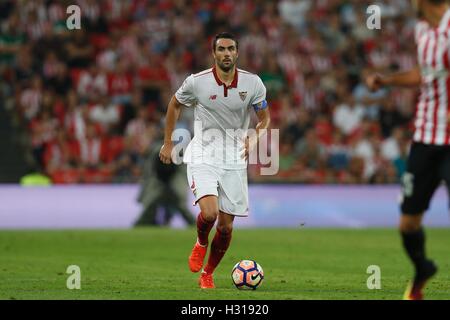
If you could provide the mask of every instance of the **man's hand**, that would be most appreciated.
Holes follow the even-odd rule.
[[[382,80],[382,76],[380,74],[376,73],[372,74],[370,74],[370,75],[366,77],[365,81],[368,88],[372,91],[376,91],[380,89],[384,84]]]
[[[171,156],[173,148],[173,143],[171,139],[172,134],[174,130],[176,123],[181,113],[182,106],[173,95],[170,101],[166,114],[165,122],[164,135],[164,143],[160,150],[159,157],[161,161],[165,164],[171,164],[172,161]]]
[[[422,83],[422,76],[420,68],[417,66],[409,70],[391,74],[383,75],[378,74],[380,73],[373,73],[366,77],[365,81],[368,88],[373,91],[380,89],[380,87],[388,86],[415,87],[419,87]]]
[[[161,148],[159,155],[160,160],[165,164],[169,164],[173,161],[171,161],[171,156],[173,148],[173,146],[172,142],[165,142]]]

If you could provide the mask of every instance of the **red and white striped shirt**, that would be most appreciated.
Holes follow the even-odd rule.
[[[434,28],[424,21],[417,23],[415,30],[415,38],[417,46],[418,56],[418,62],[421,70],[422,80],[421,90],[416,109],[414,141],[434,145],[450,145],[450,126],[448,122],[450,94],[450,10],[447,10],[442,19],[438,27]]]

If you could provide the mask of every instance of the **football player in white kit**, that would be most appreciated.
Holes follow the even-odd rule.
[[[173,144],[171,137],[183,106],[194,108],[195,119],[194,136],[185,153],[184,160],[187,165],[188,181],[201,211],[197,218],[197,239],[188,260],[190,271],[195,272],[202,270],[199,280],[200,288],[214,288],[213,273],[229,246],[231,239],[234,217],[239,216],[244,217],[248,215],[247,161],[250,151],[258,144],[258,140],[269,126],[270,117],[266,100],[266,89],[258,75],[236,68],[238,56],[238,42],[231,33],[220,33],[214,38],[212,52],[215,62],[213,67],[188,77],[169,102],[166,118],[164,144],[160,152],[160,160],[167,164],[171,163]],[[250,113],[252,109],[256,112],[258,122],[255,135],[247,137],[247,131],[250,120]],[[206,266],[202,269],[209,242],[208,236],[217,219],[216,232],[210,247],[210,252]]]

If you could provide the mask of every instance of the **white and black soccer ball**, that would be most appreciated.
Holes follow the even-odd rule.
[[[231,274],[233,282],[238,289],[250,289],[255,290],[259,286],[260,286],[264,278],[264,273],[262,268],[256,261],[252,260],[242,260],[234,266],[232,270],[232,274]]]

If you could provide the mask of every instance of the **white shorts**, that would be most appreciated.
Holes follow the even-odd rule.
[[[218,197],[219,210],[230,215],[241,216],[248,216],[248,192],[247,169],[232,170],[224,169],[205,164],[187,164],[187,176],[189,185],[196,199],[194,206],[203,197],[209,195],[213,195]]]

